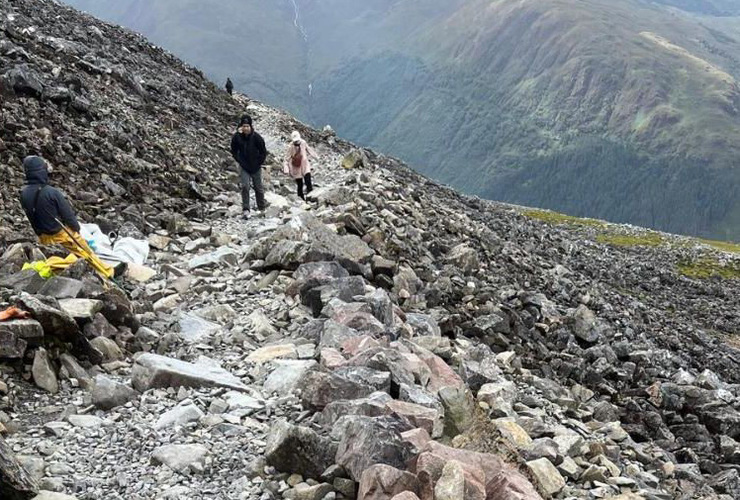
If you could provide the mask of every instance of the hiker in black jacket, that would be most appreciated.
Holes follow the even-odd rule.
[[[225,88],[229,95],[232,95],[233,93],[234,86],[231,80],[230,81],[230,77],[228,77],[226,83]]]
[[[49,170],[46,162],[39,156],[29,156],[24,159],[23,164],[27,183],[21,193],[21,203],[34,231],[38,236],[45,235],[54,235],[63,230],[62,224],[75,232],[79,232],[81,228],[71,205],[62,192],[48,184],[49,178]]]
[[[267,156],[267,152],[264,140],[253,128],[250,115],[244,115],[239,122],[239,126],[231,141],[231,154],[240,166],[241,193],[244,218],[249,218],[250,212],[249,192],[251,183],[255,193],[258,209],[264,212],[265,206],[264,190],[262,180],[262,166]]]

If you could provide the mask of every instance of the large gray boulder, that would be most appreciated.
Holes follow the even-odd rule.
[[[104,309],[102,301],[91,299],[68,298],[59,300],[59,304],[62,310],[78,321],[92,321],[96,314]]]
[[[293,392],[301,380],[309,371],[318,368],[318,363],[314,360],[281,360],[273,362],[275,368],[266,379],[263,385],[264,392],[268,394],[274,393],[283,396]]]
[[[342,418],[335,427],[335,431],[342,436],[336,453],[336,463],[344,468],[356,482],[360,480],[364,471],[375,464],[384,464],[400,469],[405,469],[407,462],[412,457],[411,445],[402,438],[401,433],[410,430],[409,426],[392,417],[380,417],[348,416]]]
[[[23,358],[27,347],[27,342],[18,336],[16,332],[6,327],[4,324],[0,323],[0,359],[19,359]]]
[[[0,323],[0,329],[10,331],[13,337],[26,343],[28,347],[36,347],[42,345],[44,337],[44,330],[41,324],[37,321],[33,319],[16,319]]]
[[[356,276],[335,279],[327,284],[311,288],[303,288],[300,294],[301,302],[310,308],[314,316],[319,316],[324,308],[332,299],[337,298],[345,302],[351,302],[356,295],[364,295],[365,291],[365,283],[362,277]]]
[[[41,324],[45,335],[52,336],[65,340],[73,340],[79,333],[79,327],[73,318],[67,313],[63,311],[55,299],[49,299],[49,304],[43,302],[38,298],[26,293],[20,293],[19,302],[21,308],[30,312],[33,318]]]
[[[104,410],[109,410],[125,404],[137,398],[139,393],[127,385],[118,382],[102,375],[99,375],[94,378],[92,393],[92,403],[97,407]]]
[[[29,500],[35,497],[38,491],[38,486],[35,481],[22,466],[18,463],[4,439],[0,435],[0,497],[4,500]]]
[[[282,419],[273,424],[270,430],[265,449],[265,456],[267,463],[284,472],[296,473],[308,478],[319,478],[326,469],[334,463],[337,445],[329,438],[320,436],[309,428],[293,425]]]
[[[47,351],[43,348],[39,347],[35,354],[32,369],[33,378],[36,385],[50,393],[55,394],[59,391],[59,387],[58,380]]]
[[[83,282],[76,279],[59,276],[56,276],[49,279],[39,291],[39,294],[53,297],[57,299],[79,298],[83,289]]]
[[[300,390],[302,403],[307,407],[319,410],[325,407],[333,401],[344,399],[354,399],[363,397],[368,395],[375,391],[373,387],[353,381],[335,374],[319,371],[309,371],[297,385],[296,389]]]

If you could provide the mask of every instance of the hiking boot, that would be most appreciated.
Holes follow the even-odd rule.
[[[249,220],[251,216],[251,214],[249,210],[244,210],[242,216],[244,220]]]

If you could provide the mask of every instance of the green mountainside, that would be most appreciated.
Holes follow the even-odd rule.
[[[740,4],[727,0],[462,0],[413,2],[409,0],[320,0],[248,1],[70,0],[72,5],[134,29],[201,68],[219,83],[231,74],[238,88],[257,98],[281,106],[317,125],[329,123],[345,137],[403,158],[424,173],[477,195],[588,216],[717,238],[740,239],[740,169],[735,165],[740,152],[740,93],[736,78],[740,77]]]

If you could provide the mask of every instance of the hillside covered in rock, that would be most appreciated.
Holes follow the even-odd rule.
[[[419,3],[400,0],[286,0],[270,2],[255,0],[117,0],[65,0],[69,4],[142,33],[197,66],[221,84],[230,74],[238,88],[261,100],[275,104],[318,126],[330,124],[343,136],[401,158],[423,173],[472,195],[704,237],[740,240],[739,174],[736,164],[740,134],[738,80],[740,76],[740,12],[736,0],[428,0]],[[249,26],[249,40],[245,40],[244,26]]]
[[[195,70],[136,35],[49,1],[0,0],[0,166],[7,181],[1,187],[0,312],[13,305],[27,317],[0,321],[0,495],[3,499],[292,499],[433,500],[575,498],[660,499],[730,499],[740,497],[740,352],[735,348],[740,317],[738,247],[469,198],[418,175],[400,162],[306,127],[287,114],[243,96],[227,97]],[[16,200],[22,181],[20,160],[28,153],[43,154],[56,168],[52,182],[65,189],[84,220],[112,232],[147,240],[151,250],[145,266],[131,266],[116,284],[103,282],[82,262],[47,280],[22,264],[64,253],[34,242]],[[306,203],[296,197],[293,184],[273,168],[264,217],[242,220],[234,166],[226,148],[239,115],[249,112],[272,153],[278,154],[296,127],[318,151],[314,189]]]

